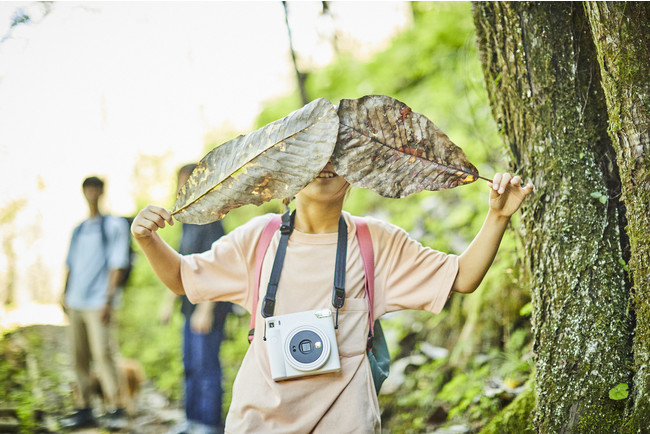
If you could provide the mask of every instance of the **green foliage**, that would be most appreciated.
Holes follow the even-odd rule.
[[[29,432],[35,425],[33,414],[33,410],[36,406],[35,397],[32,391],[32,387],[27,370],[26,363],[27,354],[25,349],[15,345],[9,338],[9,334],[5,334],[0,341],[0,354],[4,355],[0,359],[0,396],[3,396],[1,403],[15,405],[16,412],[21,424],[22,432]]]
[[[628,385],[625,383],[620,383],[611,389],[608,394],[610,399],[615,400],[621,400],[627,398],[629,394],[628,389]]]
[[[533,307],[531,302],[529,302],[522,307],[519,312],[521,316],[527,316],[531,315]]]
[[[285,207],[280,200],[272,200],[272,201],[265,203],[260,206],[250,205],[243,206],[234,210],[230,211],[223,221],[224,228],[228,232],[233,230],[237,227],[249,221],[251,218],[268,213],[284,213]]]
[[[489,374],[489,366],[486,365],[477,369],[473,369],[467,373],[460,373],[453,377],[452,380],[445,384],[443,388],[438,395],[439,398],[450,403],[452,407],[449,412],[449,418],[452,419],[466,411],[470,404],[474,401],[480,399],[480,395],[483,389],[482,385],[483,381]]]
[[[176,401],[182,397],[182,380],[183,376],[182,355],[182,315],[173,315],[168,325],[161,325],[159,315],[164,299],[169,291],[159,281],[147,263],[143,261],[139,261],[134,268],[129,286],[125,294],[120,314],[120,328],[118,334],[121,352],[125,357],[138,359],[143,366],[146,376],[154,381],[157,387],[171,399]]]
[[[592,192],[590,195],[591,197],[596,199],[600,201],[602,204],[606,204],[608,199],[608,197],[607,195],[602,193],[603,192]]]
[[[397,391],[389,395],[380,395],[383,427],[391,432],[427,432],[445,424],[464,424],[478,427],[483,426],[515,397],[516,390],[530,379],[533,369],[530,331],[528,326],[512,329],[502,346],[485,346],[486,353],[469,357],[463,367],[454,366],[449,358],[431,360],[420,366],[408,366],[404,382]],[[390,347],[393,361],[408,355],[424,353],[421,349],[425,342],[431,343],[436,341],[433,337],[445,324],[453,319],[453,314],[433,316],[425,312],[406,312],[383,320],[384,329],[389,333],[389,342],[399,341],[399,348]]]
[[[71,380],[63,372],[69,364],[68,359],[63,359],[56,353],[65,335],[62,327],[34,325],[4,332],[0,339],[0,407],[4,408],[3,415],[15,414],[20,426],[20,433],[42,432],[44,423],[43,414],[60,414],[72,406],[69,384]],[[8,417],[2,421],[7,422],[12,418]]]
[[[618,261],[621,266],[625,272],[629,272],[629,268],[625,260],[621,258],[619,258]]]
[[[529,381],[526,385],[524,391],[519,395],[501,412],[490,421],[480,432],[480,434],[503,434],[516,433],[520,434],[537,432],[533,426],[532,415],[536,402],[536,398],[533,381]]]

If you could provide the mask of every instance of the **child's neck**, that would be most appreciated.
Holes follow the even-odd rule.
[[[333,205],[330,203],[318,203],[314,202],[306,203],[302,201],[296,201],[296,215],[294,225],[295,229],[301,232],[313,234],[332,233],[338,232],[338,224],[342,209],[342,204],[338,205]]]

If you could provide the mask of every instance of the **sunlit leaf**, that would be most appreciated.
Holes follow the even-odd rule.
[[[609,398],[613,400],[621,400],[627,398],[629,394],[628,389],[628,385],[625,383],[621,383],[610,389],[609,394]]]
[[[533,310],[533,306],[531,302],[529,302],[523,306],[520,310],[519,312],[520,316],[527,316],[531,314]]]
[[[243,136],[238,137],[215,148],[203,158],[179,193],[173,211],[175,218],[184,223],[204,224],[221,219],[231,210],[246,204],[259,205],[273,199],[281,199],[295,195],[308,183],[315,178],[328,161],[333,151],[338,130],[338,116],[332,104],[326,99],[320,98],[283,118],[273,122],[260,129]]]
[[[606,204],[606,203],[608,199],[607,195],[604,194],[600,192],[592,192],[590,195],[591,197],[599,200],[602,204]]]
[[[382,95],[371,95],[352,100],[347,99],[341,100],[338,110],[340,125],[338,137],[332,161],[337,172],[353,185],[371,189],[386,197],[399,198],[424,190],[440,190],[474,182],[479,176],[478,171],[467,159],[462,149],[457,146],[431,121],[421,114],[415,113],[405,104],[393,98]]]

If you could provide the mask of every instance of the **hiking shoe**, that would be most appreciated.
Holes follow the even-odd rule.
[[[73,413],[63,418],[59,421],[59,425],[63,428],[80,428],[91,427],[96,426],[96,420],[93,415],[91,408],[83,408],[85,409],[80,409]]]
[[[223,428],[219,426],[213,426],[195,422],[191,422],[191,428],[188,434],[223,434],[224,432]]]
[[[101,423],[102,427],[110,431],[118,431],[123,429],[128,426],[127,416],[125,410],[121,408],[119,408],[111,412],[107,413],[101,417]]]
[[[191,432],[191,423],[188,421],[184,421],[170,428],[166,433],[167,434],[190,434]]]

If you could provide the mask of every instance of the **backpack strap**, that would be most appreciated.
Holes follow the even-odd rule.
[[[372,349],[372,341],[374,334],[374,253],[371,236],[366,222],[363,218],[357,217],[352,217],[356,227],[356,237],[360,248],[365,275],[364,286],[369,307],[369,325],[370,329],[367,343],[368,349]],[[275,215],[269,221],[264,228],[256,249],[256,275],[250,323],[250,330],[248,336],[249,343],[252,342],[254,334],[257,305],[259,301],[259,293],[262,265],[265,254],[276,231],[280,228],[281,222],[281,215]]]
[[[83,222],[79,224],[73,229],[71,240],[70,243],[71,248],[74,248],[75,244],[76,245]]]
[[[369,307],[369,324],[368,349],[372,349],[374,333],[374,278],[375,274],[374,265],[374,253],[371,236],[366,222],[363,218],[357,217],[352,217],[355,223],[357,240],[358,241],[364,268],[365,280],[364,284]]]
[[[281,221],[280,232],[281,234],[279,243],[276,252],[265,296],[262,303],[261,314],[265,319],[274,315],[276,296],[285,258],[290,236],[293,230],[293,218],[296,214],[290,214],[289,210],[281,216]]]
[[[76,253],[74,253],[81,228],[83,222],[79,224],[73,229],[73,230],[69,248],[73,255]],[[66,292],[67,290],[67,281],[66,283]]]
[[[259,301],[259,292],[262,266],[264,257],[272,239],[275,233],[281,226],[281,215],[274,215],[267,223],[263,230],[256,249],[256,273],[255,286],[253,296],[253,304],[251,312],[250,329],[248,336],[249,343],[252,343],[255,324],[257,305]]]

